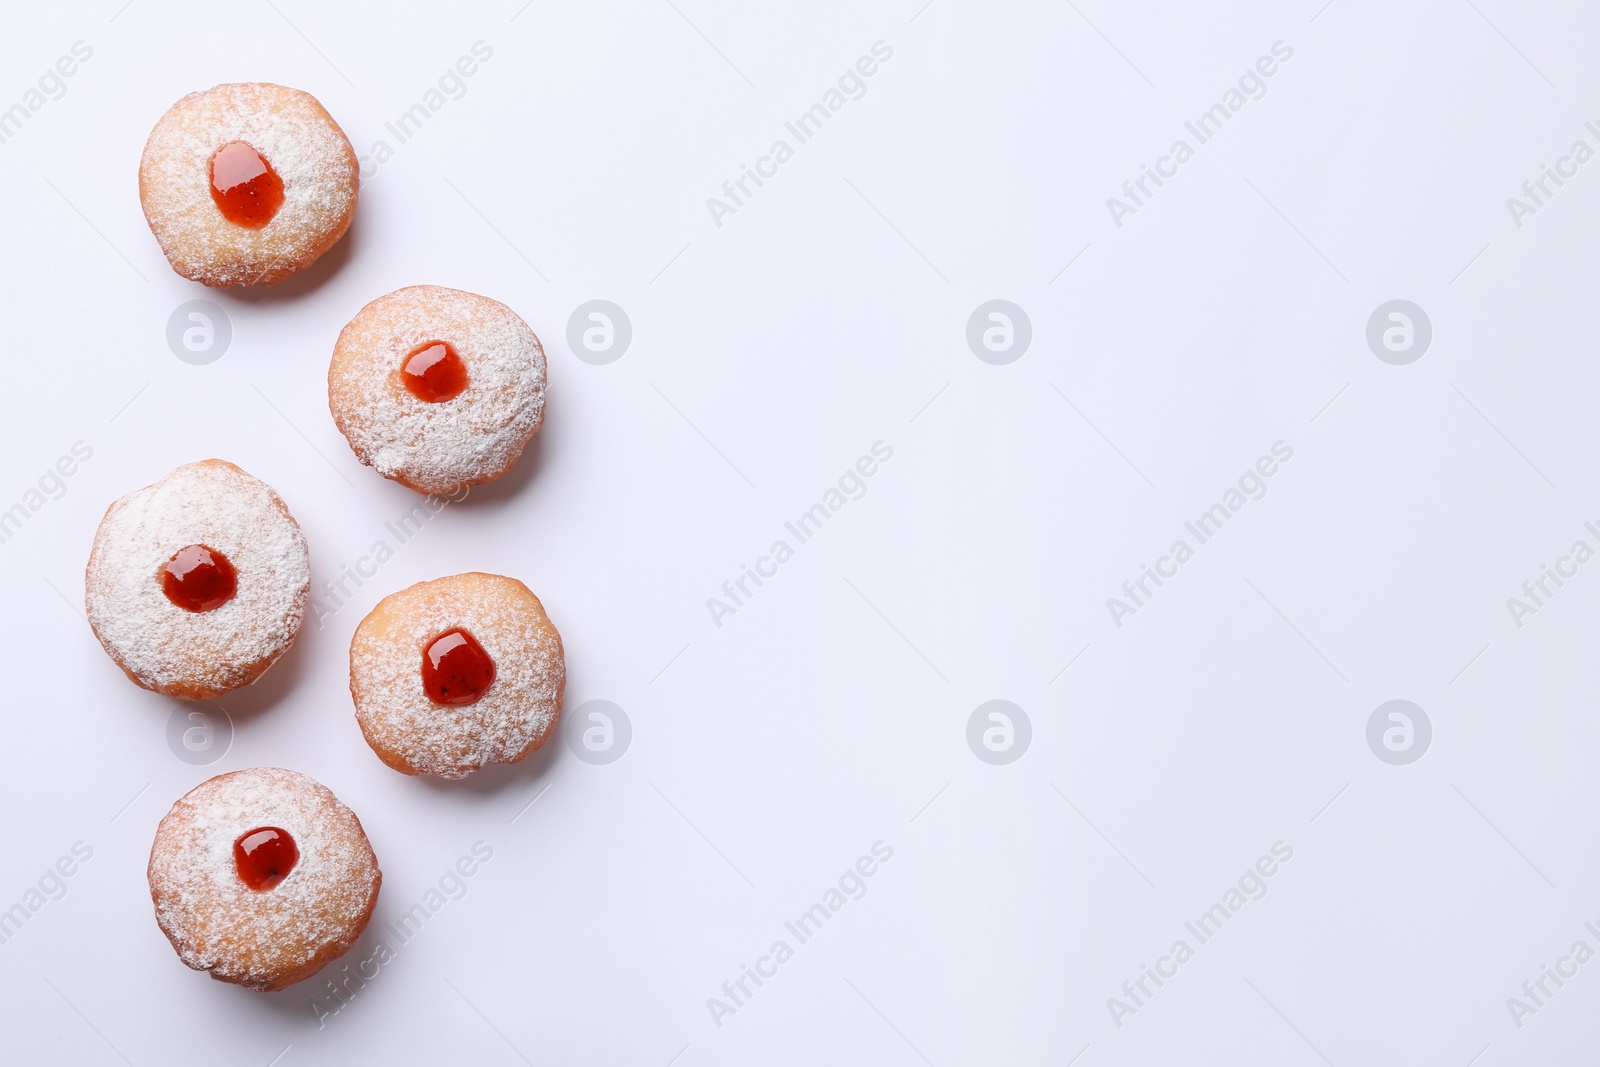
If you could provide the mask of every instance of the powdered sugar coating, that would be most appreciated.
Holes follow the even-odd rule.
[[[542,745],[559,717],[565,678],[563,643],[537,597],[521,581],[498,575],[474,572],[419,583],[383,599],[357,628],[350,649],[351,692],[362,733],[385,763],[405,773],[458,778],[489,764],[517,762]],[[494,661],[496,678],[482,698],[467,706],[435,706],[422,688],[421,667],[424,647],[440,634],[457,626],[470,632]]]
[[[86,615],[103,647],[138,685],[167,695],[192,699],[208,699],[253,681],[289,648],[299,628],[309,596],[310,568],[306,538],[272,488],[230,463],[213,459],[181,466],[156,483],[113,502],[99,526],[86,572]],[[214,610],[194,614],[172,603],[162,590],[161,570],[179,549],[199,543],[224,554],[238,572],[235,596]]]
[[[267,83],[224,84],[183,97],[159,120],[148,139],[140,164],[140,194],[147,221],[176,273],[209,286],[271,284],[311,264],[342,237],[354,216],[358,190],[358,162],[347,137],[319,102],[306,92]],[[270,222],[260,230],[243,227],[226,220],[211,197],[210,161],[218,149],[234,141],[244,141],[268,162],[283,182],[284,202]]]
[[[206,781],[177,801],[158,826],[147,873],[158,922],[185,964],[221,980],[260,990],[275,990],[308,977],[350,948],[360,936],[375,905],[382,877],[359,819],[325,787],[303,774],[278,768],[262,767],[228,773]],[[298,846],[299,858],[287,875],[269,890],[255,891],[238,876],[233,843],[246,832],[269,826],[286,830]]]
[[[542,345],[532,329],[506,305],[482,296],[430,284],[400,289],[368,303],[340,333],[329,369],[329,406],[336,423],[363,464],[420,492],[446,494],[499,477],[512,466],[543,421],[547,367]],[[423,344],[438,341],[451,343],[467,367],[468,385],[459,396],[436,404],[423,401],[406,389],[400,370],[407,356]]]

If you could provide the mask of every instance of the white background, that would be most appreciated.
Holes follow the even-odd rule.
[[[1591,564],[1518,629],[1505,602],[1600,518],[1592,305],[1600,163],[1591,163],[1518,228],[1505,203],[1600,118],[1599,17],[1573,3],[1319,1],[1227,4],[1001,3],[718,5],[700,0],[410,5],[105,3],[10,10],[0,33],[0,108],[82,39],[94,55],[0,150],[0,301],[5,337],[0,509],[13,505],[80,439],[94,455],[0,550],[7,731],[0,749],[0,909],[81,839],[94,856],[0,951],[0,1018],[7,1062],[803,1064],[1549,1064],[1591,1060],[1600,1025],[1600,963],[1589,963],[1519,1028],[1506,1003],[1600,919],[1595,706],[1600,564]],[[104,654],[81,616],[83,562],[105,506],[186,461],[222,456],[274,485],[307,532],[319,590],[417,499],[357,463],[327,415],[324,373],[338,329],[371,297],[424,281],[481,292],[511,304],[546,341],[551,381],[546,427],[512,474],[440,515],[254,687],[222,701],[236,727],[230,751],[206,768],[177,760],[165,740],[173,702],[132,687]],[[318,1028],[318,982],[259,996],[183,968],[154,922],[143,869],[156,823],[174,800],[210,774],[253,765],[291,766],[329,785],[365,822],[385,875],[374,925],[353,960],[479,839],[495,856],[349,1005]],[[632,748],[608,767],[581,763],[559,739],[524,764],[445,784],[392,773],[361,742],[345,686],[349,634],[379,597],[413,582],[475,568],[521,577],[542,597],[568,651],[567,705],[611,699],[633,720]],[[185,92],[241,79],[277,81],[315,93],[365,156],[384,138],[396,154],[364,183],[353,231],[307,275],[264,291],[209,293],[170,272],[139,211],[136,161],[155,119]],[[705,603],[880,439],[894,459],[737,614],[714,626]],[[1281,439],[1294,457],[1138,614],[1115,627],[1105,602]],[[1107,200],[1281,39],[1294,57],[1139,213],[1114,226]],[[705,204],[880,39],[894,58],[741,209],[715,226]],[[1115,1023],[1106,1003],[1280,839],[1294,858],[1136,1014]],[[894,858],[736,1014],[715,1023],[706,1004],[879,839]],[[1367,316],[1395,297],[1424,307],[1435,337],[1418,363],[1391,367],[1366,347]],[[635,338],[613,365],[579,362],[564,339],[572,309],[595,297],[626,308]],[[1420,762],[1391,767],[1366,746],[1368,715],[1394,697],[1425,708],[1435,736]],[[998,297],[1027,310],[1033,345],[1007,367],[979,362],[963,336],[973,308]],[[169,314],[195,297],[226,309],[234,340],[211,366],[181,363],[164,340]],[[1009,767],[981,763],[965,742],[972,710],[1000,697],[1026,709],[1032,745]],[[384,130],[480,39],[494,56],[406,145]]]

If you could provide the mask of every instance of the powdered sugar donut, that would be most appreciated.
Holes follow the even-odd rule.
[[[145,146],[139,170],[140,197],[147,221],[175,272],[213,287],[274,283],[310,265],[340,239],[349,227],[355,211],[358,188],[358,160],[345,134],[316,99],[302,91],[268,83],[224,84],[183,97],[158,120]]]
[[[299,628],[309,596],[310,570],[306,538],[274,490],[229,462],[213,459],[181,466],[156,483],[113,502],[98,527],[86,570],[86,616],[105,650],[137,685],[169,696],[207,700],[253,681],[289,648]]]
[[[512,466],[543,421],[547,364],[538,336],[509,307],[486,297],[429,284],[401,289],[368,303],[340,332],[329,370],[329,404],[334,420],[363,464],[420,492],[444,494],[500,477]]]
[[[325,787],[307,776],[284,769],[264,767],[226,773],[206,781],[177,801],[158,826],[148,865],[148,880],[158,923],[185,964],[217,979],[262,991],[278,990],[311,976],[355,944],[371,916],[381,885],[381,871],[358,818]]]
[[[370,746],[387,765],[408,774],[428,774],[455,779],[492,763],[515,763],[542,746],[560,715],[565,676],[562,640],[536,596],[520,581],[499,575],[472,572],[420,583],[384,598],[357,627],[350,649],[350,686],[359,725]]]

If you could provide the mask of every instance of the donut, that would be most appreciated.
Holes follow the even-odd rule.
[[[141,157],[139,176],[140,199],[149,226],[174,270],[181,276],[214,287],[275,283],[311,265],[343,236],[355,215],[358,187],[358,158],[344,133],[318,101],[306,92],[268,83],[236,83],[188,94],[171,107],[154,126]]]
[[[310,569],[306,540],[281,499],[269,486],[227,461],[209,459],[179,467],[154,484],[114,501],[98,526],[86,571],[85,615],[106,652],[138,686],[169,696],[194,700],[213,698],[254,681],[290,647],[300,626],[309,595]]]
[[[225,773],[202,783],[178,800],[158,825],[148,864],[148,881],[158,923],[185,965],[211,973],[212,978],[260,991],[278,990],[309,977],[353,946],[366,926],[376,902],[382,878],[374,853],[358,819],[329,789],[303,774],[278,768],[261,767]]]
[[[383,598],[358,625],[350,647],[350,685],[356,717],[366,741],[385,764],[404,773],[458,779],[489,764],[518,762],[545,743],[560,715],[565,677],[562,641],[537,597],[520,581],[499,575],[473,572],[422,582]]]
[[[538,337],[513,310],[491,298],[438,286],[421,285],[401,289],[368,303],[340,332],[328,372],[329,404],[333,419],[362,463],[421,493],[444,495],[500,477],[512,466],[543,422],[547,363]]]

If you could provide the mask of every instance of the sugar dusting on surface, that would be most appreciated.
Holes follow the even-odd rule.
[[[561,639],[535,596],[520,582],[498,575],[471,573],[420,583],[385,598],[358,628],[351,646],[351,685],[363,733],[403,755],[414,771],[454,779],[489,764],[519,760],[545,739],[560,714],[565,672]],[[422,650],[439,634],[456,626],[469,631],[495,661],[496,679],[482,698],[472,705],[449,707],[432,704],[421,686]]]
[[[445,493],[497,477],[516,460],[543,420],[547,368],[543,348],[533,331],[511,308],[489,298],[436,285],[406,287],[368,303],[341,332],[329,372],[330,406],[337,424],[362,462],[423,492]],[[443,340],[453,345],[467,366],[468,388],[452,400],[436,403],[421,401],[404,386],[400,370],[406,357],[423,343]]]
[[[213,460],[181,466],[153,485],[115,501],[100,524],[89,562],[86,585],[86,614],[107,651],[144,686],[160,690],[173,685],[229,688],[247,681],[249,672],[286,652],[298,631],[309,595],[310,569],[306,538],[270,487],[232,464]],[[162,590],[160,571],[176,552],[191,544],[203,544],[225,555],[237,571],[236,596],[214,610],[194,614],[173,604]]]
[[[315,99],[302,91],[265,83],[224,84],[180,99],[158,122],[147,142],[140,166],[141,192],[147,219],[164,252],[180,274],[216,286],[270,283],[300,268],[338,240],[353,217],[358,187],[358,164],[347,137]],[[228,222],[216,207],[210,192],[210,161],[218,148],[242,140],[266,159],[283,181],[285,201],[266,227],[254,230]]]
[[[358,818],[325,787],[305,775],[284,769],[261,767],[224,774],[204,782],[175,803],[158,827],[148,871],[158,922],[187,966],[257,989],[281,986],[284,976],[307,977],[306,968],[328,962],[354,944],[371,913],[382,877]],[[285,829],[296,842],[300,857],[286,877],[267,891],[252,890],[238,877],[233,844],[244,833],[265,826]]]

